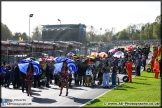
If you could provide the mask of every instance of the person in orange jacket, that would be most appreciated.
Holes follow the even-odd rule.
[[[154,47],[153,57],[154,56],[156,59],[158,52],[157,47]]]
[[[132,82],[132,61],[129,57],[129,59],[126,63],[125,66],[126,64],[127,73],[129,78],[129,82]]]
[[[152,58],[150,62],[151,64],[151,72],[155,72],[153,71],[155,59],[153,55]]]
[[[156,59],[154,66],[155,78],[158,78],[160,70],[160,67],[158,59]]]
[[[161,46],[159,44],[157,56],[160,56],[161,54]]]

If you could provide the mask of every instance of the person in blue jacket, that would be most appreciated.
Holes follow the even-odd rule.
[[[2,63],[0,71],[0,85],[3,86],[4,82],[4,77],[5,73],[4,66]]]
[[[9,69],[9,74],[10,74],[8,82],[6,87],[9,88],[11,81],[13,86],[14,82],[14,66],[16,65],[12,64],[10,71]]]
[[[6,65],[5,72],[6,72],[5,75],[5,86],[6,88],[10,77],[10,75],[11,67],[8,65]]]

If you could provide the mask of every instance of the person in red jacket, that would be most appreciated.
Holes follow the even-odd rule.
[[[155,72],[153,71],[155,59],[153,55],[152,58],[150,62],[151,64],[151,72]]]
[[[160,67],[158,59],[156,59],[154,66],[155,78],[158,78],[160,70]]]
[[[129,57],[129,59],[126,63],[126,65],[125,63],[126,67],[129,79],[129,82],[132,82],[132,61]]]

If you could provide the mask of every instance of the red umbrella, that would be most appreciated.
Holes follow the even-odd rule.
[[[45,58],[45,60],[50,61],[54,61],[55,58],[52,56],[47,56],[49,57]]]
[[[45,61],[45,58],[40,58],[37,60],[41,61]]]

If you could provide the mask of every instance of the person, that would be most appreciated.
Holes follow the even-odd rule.
[[[5,88],[6,88],[9,81],[11,68],[9,65],[6,65],[5,73],[6,71],[5,76]]]
[[[60,73],[60,77],[61,87],[59,96],[61,96],[64,85],[65,82],[66,84],[66,95],[64,96],[68,96],[68,85],[69,77],[68,70],[69,70],[71,75],[72,71],[67,65],[67,62],[65,61],[64,60],[63,65]]]
[[[46,79],[47,79],[46,83],[46,87],[48,87],[49,89],[50,85],[49,87],[50,76],[50,72],[51,74],[50,69],[50,64],[48,62],[46,65],[46,72],[45,70],[46,74]]]
[[[52,80],[55,79],[53,77],[53,73],[55,66],[54,68],[53,62],[48,63],[50,64],[49,68],[50,74],[50,84],[52,84]]]
[[[161,54],[161,46],[159,44],[158,49],[157,57],[158,56],[162,55]]]
[[[157,48],[155,47],[154,46],[154,50],[153,54],[155,59],[156,59],[158,52]]]
[[[13,87],[14,89],[17,88],[19,88],[20,84],[20,71],[17,63],[15,63],[14,72],[14,81],[15,79]],[[17,86],[18,87],[16,87],[16,86]]]
[[[103,88],[109,88],[109,82],[110,74],[109,76],[110,70],[110,68],[107,62],[105,62],[103,68],[102,67],[103,77]]]
[[[26,74],[22,72],[21,72],[20,76],[21,80],[21,86],[22,92],[24,92],[24,88],[26,88],[26,93],[28,93],[28,87],[27,83]]]
[[[151,72],[153,72],[153,70],[155,59],[153,55],[152,58],[150,62],[151,64]]]
[[[121,69],[122,63],[122,57],[120,55],[120,58],[118,60],[118,65],[119,75],[121,72],[122,67]]]
[[[132,60],[129,58],[125,65],[127,70],[127,73],[129,78],[129,82],[132,82]]]
[[[101,85],[103,80],[102,77],[103,79],[102,75],[103,76],[102,70],[103,64],[101,60],[100,61],[100,62],[97,68],[98,68],[98,75],[99,85]]]
[[[37,75],[34,75],[34,88],[38,87],[39,89],[40,85],[40,75],[41,73]],[[37,86],[37,84],[38,84],[38,85]]]
[[[116,86],[116,78],[117,72],[118,70],[115,62],[112,62],[112,86]]]
[[[160,67],[159,62],[157,57],[154,65],[155,78],[158,78],[160,70]]]
[[[145,71],[146,63],[146,56],[143,55],[142,58],[142,66],[144,67],[143,71]]]
[[[160,71],[160,78],[161,76],[161,72],[162,74],[161,70],[162,66],[161,65],[161,60],[160,58],[159,63],[160,69],[159,67]]]
[[[136,76],[140,76],[140,68],[141,62],[140,58],[138,58],[136,59],[135,68]]]
[[[10,75],[9,80],[7,86],[7,88],[9,88],[11,81],[13,86],[14,82],[14,66],[16,65],[12,64],[12,66],[9,72],[10,72]]]
[[[4,68],[4,64],[1,65],[0,76],[0,85],[3,86],[4,78],[5,72]]]
[[[34,81],[34,67],[32,63],[29,63],[27,70],[27,75],[26,73],[27,77],[27,79],[28,85],[27,83],[28,87],[28,92],[27,96],[29,96],[30,95],[31,97],[31,88]]]

